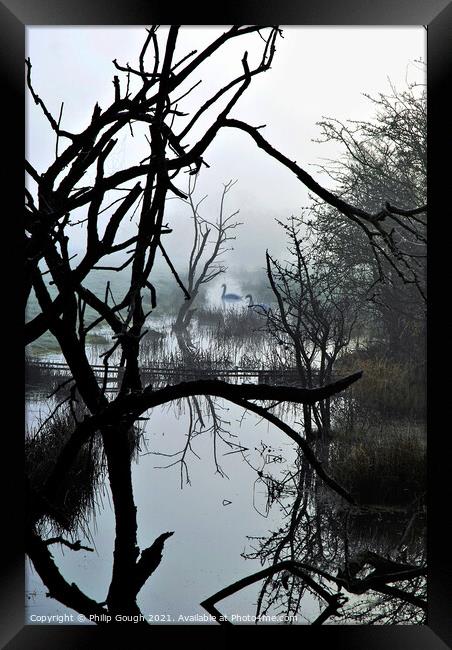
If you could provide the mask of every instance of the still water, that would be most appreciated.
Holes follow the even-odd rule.
[[[280,430],[257,416],[219,398],[214,401],[217,435],[212,431],[213,419],[205,398],[198,398],[203,420],[192,430],[191,443],[181,465],[181,457],[196,410],[185,401],[154,409],[146,414],[132,471],[138,526],[138,546],[143,549],[149,547],[158,536],[167,531],[175,532],[165,543],[162,562],[140,592],[137,601],[141,611],[149,621],[159,624],[209,624],[208,616],[199,603],[223,588],[276,562],[278,545],[295,513],[299,519],[298,529],[282,555],[303,562],[307,557],[334,576],[344,559],[343,511],[318,492],[318,483],[306,481],[301,491],[269,500],[269,484],[261,477],[262,470],[276,480],[289,476],[291,485],[300,474],[299,459],[293,444]],[[87,513],[86,525],[73,536],[93,551],[74,551],[56,544],[51,547],[56,564],[67,581],[76,583],[83,592],[98,602],[105,601],[111,577],[115,528],[115,523],[108,483],[105,479],[97,495],[95,511]],[[259,318],[251,322],[247,337],[237,326],[239,336],[226,336],[218,322],[193,331],[192,341],[206,367],[276,367],[275,346],[258,332]],[[422,555],[424,528],[410,513],[401,511],[372,516],[370,524],[359,514],[348,523],[355,525],[353,538],[345,541],[356,551],[371,550],[388,556],[404,542],[408,559]],[[47,595],[46,589],[28,561],[25,623],[56,623],[50,617],[68,615],[72,624],[92,624]],[[174,368],[180,367],[184,360],[168,322],[162,319],[150,323],[150,336],[144,340],[142,364],[155,360]],[[260,581],[217,603],[217,608],[236,624],[253,622],[262,585]],[[29,387],[27,393],[27,427],[30,431],[53,411],[58,402],[48,396],[56,386]],[[312,622],[326,606],[306,590],[297,605],[290,608],[297,615],[290,622],[301,625]],[[288,601],[297,590],[279,591],[283,578],[274,589],[275,597],[267,613],[281,618],[266,622],[283,623]],[[111,342],[89,346],[89,359],[92,364],[102,363],[101,353]],[[299,430],[300,414],[289,407],[280,417]],[[310,494],[303,516],[291,509],[302,491]],[[358,612],[357,617],[327,620],[329,624],[367,622]],[[369,597],[347,594],[350,608],[361,601],[367,608]],[[47,351],[42,359],[62,361],[61,355]],[[405,620],[400,617],[386,622],[416,622],[409,610]],[[374,609],[384,611],[388,604],[377,599]],[[229,333],[235,325],[229,313]],[[107,332],[98,331],[97,337],[102,338]],[[295,506],[302,512],[304,505],[299,503]]]
[[[145,549],[162,532],[174,531],[174,535],[166,541],[161,564],[139,594],[138,605],[145,616],[154,616],[156,622],[169,623],[205,622],[202,618],[206,613],[199,603],[222,588],[262,568],[259,561],[241,558],[241,553],[249,549],[248,536],[265,536],[282,524],[282,513],[276,505],[267,512],[267,490],[255,471],[273,459],[275,477],[279,469],[296,457],[292,446],[280,431],[249,413],[244,416],[240,408],[217,401],[217,410],[230,424],[228,428],[234,443],[244,447],[245,451],[235,453],[224,443],[218,440],[217,459],[224,476],[217,471],[213,454],[213,436],[209,432],[195,436],[192,453],[187,458],[190,483],[181,486],[180,465],[163,469],[175,459],[154,453],[172,454],[184,447],[188,428],[188,413],[170,408],[157,408],[150,412],[139,457],[132,465],[134,492],[138,518],[138,546]],[[81,551],[75,552],[58,545],[52,546],[52,554],[63,575],[99,603],[105,600],[111,576],[114,535],[114,518],[108,486],[105,485],[88,526],[89,535],[77,535],[83,545],[94,547],[94,552]],[[45,597],[46,590],[33,568],[27,562],[27,584],[26,621],[30,623],[32,616],[72,613],[57,601]],[[255,603],[261,585],[256,583],[219,604],[220,611],[229,616],[245,617],[256,614]],[[307,593],[298,622],[317,616],[320,610],[317,602]],[[44,415],[44,403],[30,400],[28,416],[29,424],[40,410]]]

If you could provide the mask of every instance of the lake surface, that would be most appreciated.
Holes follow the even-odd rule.
[[[265,536],[282,523],[281,513],[274,507],[266,514],[267,491],[255,472],[243,459],[241,453],[227,454],[231,450],[224,444],[220,446],[218,457],[222,470],[229,478],[223,477],[216,471],[211,433],[201,434],[194,439],[193,448],[200,458],[193,455],[187,461],[191,484],[180,487],[180,466],[164,469],[156,467],[169,464],[173,459],[148,453],[155,452],[170,454],[182,449],[188,428],[188,413],[175,413],[173,408],[153,409],[145,429],[142,455],[133,464],[133,484],[138,516],[138,545],[146,548],[161,532],[174,531],[174,535],[166,541],[161,565],[139,594],[138,603],[144,615],[166,615],[178,622],[180,616],[204,615],[205,611],[198,603],[225,586],[261,568],[260,562],[243,559],[240,554],[250,546],[246,536]],[[101,602],[105,599],[111,575],[114,534],[114,517],[107,485],[99,499],[98,509],[89,526],[91,538],[80,536],[82,544],[95,547],[95,552],[62,550],[58,544],[52,547],[54,559],[69,582],[73,581],[91,597]],[[267,453],[283,455],[285,463],[295,456],[293,448],[281,432],[251,414],[242,419],[243,411],[234,405],[227,406],[221,402],[222,415],[230,421],[230,432],[236,437],[233,441],[248,449],[244,452],[253,467],[263,467],[262,442],[268,446]],[[27,573],[27,592],[33,594],[27,601],[26,615],[28,620],[32,614],[62,614],[70,611],[56,601],[45,597],[45,589],[36,573],[29,567]],[[254,585],[219,605],[224,614],[253,615],[259,585]],[[317,615],[319,608],[313,600],[304,607],[304,615]],[[30,403],[29,421],[38,410],[43,404],[35,401]]]
[[[186,469],[179,464],[167,468],[181,457],[173,455],[185,448],[191,412],[186,401],[154,409],[146,414],[138,455],[132,466],[134,495],[137,508],[139,548],[146,548],[163,532],[174,531],[174,535],[166,541],[161,564],[139,593],[138,604],[143,614],[157,624],[205,624],[207,615],[200,603],[221,589],[267,566],[270,558],[256,549],[276,539],[275,534],[286,527],[295,496],[288,494],[278,499],[269,497],[270,484],[258,473],[263,471],[277,480],[295,471],[298,455],[293,443],[277,428],[257,416],[223,400],[215,399],[215,413],[222,423],[216,440],[210,428],[214,420],[206,414],[207,403],[200,397],[204,425],[192,436],[192,450],[186,454]],[[115,526],[108,481],[104,482],[95,511],[87,514],[87,528],[74,536],[95,552],[73,551],[56,544],[51,547],[55,561],[65,578],[98,602],[105,601],[111,576]],[[223,339],[217,325],[195,331],[195,341],[200,351],[225,367],[268,362],[272,354],[272,345],[257,332],[254,336]],[[73,615],[72,624],[91,624],[77,619],[77,614],[55,600],[46,597],[46,588],[27,560],[26,623],[49,622],[38,617]],[[151,334],[142,360],[159,358],[179,364],[178,348],[167,319],[150,322]],[[252,622],[262,585],[257,583],[220,602],[216,607],[237,624]],[[27,387],[27,426],[32,429],[55,408],[57,401],[45,397],[45,386]],[[334,540],[336,523],[335,504],[327,506],[327,517],[316,505],[317,493],[315,489],[301,525],[309,527],[314,519],[323,516],[321,527],[330,526],[329,540]],[[313,622],[326,605],[305,591],[296,608],[295,625]],[[374,542],[371,547],[380,552],[391,547],[393,540],[383,542],[385,523],[380,515],[380,527],[373,528]],[[101,362],[101,354],[111,343],[90,346],[89,357],[92,364]],[[286,422],[299,428],[300,412],[288,409],[284,417]],[[276,599],[267,612],[282,617],[285,605]],[[41,348],[40,359],[63,360],[57,351],[43,353]],[[403,515],[399,515],[399,527],[391,523],[395,537],[403,534]],[[355,623],[355,618],[331,620],[327,623]],[[350,595],[349,605],[368,599]],[[95,335],[102,337],[106,334],[100,329]]]

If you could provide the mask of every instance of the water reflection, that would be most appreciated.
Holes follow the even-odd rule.
[[[268,522],[253,510],[251,495],[254,473],[243,461],[239,453],[230,454],[231,448],[219,439],[217,447],[217,460],[223,470],[223,477],[216,469],[211,430],[196,436],[192,443],[195,454],[190,454],[187,463],[191,484],[180,488],[180,465],[165,469],[156,469],[167,457],[162,455],[178,452],[189,430],[189,403],[180,403],[172,407],[155,409],[150,413],[140,440],[140,452],[133,469],[134,493],[138,516],[138,542],[142,548],[163,531],[174,530],[175,534],[168,542],[162,563],[155,575],[141,590],[138,601],[142,611],[154,615],[169,614],[174,618],[205,614],[200,604],[205,597],[222,586],[223,582],[233,580],[258,562],[246,562],[241,556],[247,534],[265,535],[272,524],[279,522],[276,511]],[[90,532],[90,540],[79,530],[74,532],[74,539],[80,538],[83,544],[95,548],[95,553],[71,553],[68,549],[52,548],[52,553],[63,573],[101,603],[104,599],[111,575],[111,561],[114,537],[114,521],[108,485],[101,485],[102,493],[96,495],[95,511],[87,513],[85,533]],[[221,417],[228,420],[231,440],[236,444],[259,446],[263,437],[268,440],[271,435],[264,423],[258,424],[253,415],[243,418],[239,407],[217,404]],[[28,612],[69,611],[57,602],[46,598],[38,577],[29,573],[29,590],[42,593],[28,602]],[[231,613],[252,613],[257,594],[257,589],[240,595],[229,605]],[[211,426],[211,421],[206,419],[206,425]]]
[[[268,499],[283,512],[283,525],[262,537],[249,537],[249,547],[243,557],[255,560],[266,566],[273,566],[289,561],[301,568],[332,596],[339,592],[346,597],[334,618],[336,623],[381,623],[392,624],[425,622],[426,577],[425,532],[426,523],[424,507],[419,499],[414,498],[409,507],[348,506],[327,492],[303,456],[299,455],[296,462],[279,481],[265,472],[259,472],[260,479],[268,485]],[[264,582],[258,598],[256,616],[277,612],[290,616],[299,612],[307,594],[317,595],[314,589],[301,578],[289,570],[285,570],[276,575],[271,575]]]
[[[361,429],[359,435],[343,434],[354,396],[335,398],[332,410],[337,433],[313,449],[335,478],[356,494],[360,505],[352,506],[326,488],[304,456],[280,431],[258,417],[222,400],[208,397],[190,398],[150,411],[131,433],[130,452],[134,459],[133,480],[138,517],[138,544],[142,548],[163,531],[176,531],[168,541],[162,565],[140,592],[138,602],[144,613],[171,618],[154,622],[188,622],[178,617],[201,616],[206,598],[263,569],[269,574],[237,591],[216,606],[226,616],[279,616],[284,623],[324,623],[409,624],[425,622],[426,581],[424,479],[417,463],[397,461],[398,475],[390,477],[392,466],[381,452],[384,441],[394,434],[388,421],[379,432]],[[51,550],[61,571],[99,602],[104,602],[111,574],[111,561],[114,539],[114,521],[101,444],[95,437],[86,453],[80,455],[54,504],[39,504],[33,514],[46,534],[71,533],[71,539],[95,550],[76,552],[55,545]],[[257,335],[221,339],[221,322],[194,333],[183,344],[167,329],[154,329],[142,351],[143,358],[158,358],[158,371],[143,379],[159,386],[185,379],[187,366],[204,378],[214,362],[217,369],[273,367],[278,353]],[[59,449],[70,434],[73,423],[83,417],[69,378],[59,370],[29,366],[27,374],[28,426],[27,450],[31,482],[41,483]],[[67,611],[60,603],[44,598],[42,585],[35,574],[28,571],[29,611]],[[410,441],[402,456],[412,460],[414,451],[424,465],[422,436],[397,426],[397,448],[402,449],[401,439]],[[273,412],[300,430],[301,407],[286,403],[274,405]],[[380,486],[375,480],[377,458],[382,458],[388,470]],[[105,345],[98,343],[92,348],[92,363],[101,363]],[[378,455],[371,443],[372,436],[379,441]],[[374,491],[365,490],[365,480],[372,484]],[[387,454],[393,454],[394,445],[389,444]],[[248,380],[262,382],[262,375]]]

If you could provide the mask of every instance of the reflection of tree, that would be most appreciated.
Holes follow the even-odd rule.
[[[79,542],[74,543],[63,538],[63,534],[73,537],[80,531],[90,540],[91,536],[88,525],[91,516],[95,511],[99,501],[106,474],[106,461],[99,435],[92,436],[88,445],[82,448],[60,483],[58,491],[51,500],[41,494],[41,498],[36,498],[63,449],[68,442],[76,426],[87,414],[81,406],[74,389],[70,389],[67,396],[61,399],[46,418],[40,416],[37,425],[28,432],[25,441],[25,465],[28,495],[33,498],[33,507],[30,512],[31,524],[43,535],[53,534],[57,536],[45,540],[47,545],[59,543],[75,551],[83,549]],[[136,422],[128,431],[128,456],[131,461],[137,458],[142,440],[142,428]],[[59,385],[63,393],[66,381]],[[49,401],[54,393],[46,396]]]
[[[271,613],[292,617],[303,612],[303,598],[310,594],[318,599],[320,587],[332,597],[339,592],[342,596],[340,612],[335,609],[336,601],[327,601],[328,606],[316,623],[324,622],[333,615],[340,622],[382,623],[389,624],[408,622],[412,624],[424,622],[426,610],[426,561],[424,545],[424,520],[422,506],[415,500],[410,508],[393,513],[376,508],[346,505],[331,500],[322,489],[316,477],[300,454],[296,466],[277,481],[271,476],[266,477],[268,484],[280,482],[281,490],[271,489],[273,505],[278,505],[284,514],[284,524],[266,537],[250,537],[251,550],[244,554],[244,558],[257,560],[273,569],[260,577],[263,581],[257,602],[256,617],[265,616]],[[316,586],[306,579],[306,573],[316,581]],[[396,514],[396,523],[391,514]]]
[[[193,443],[198,436],[211,436],[212,442],[213,457],[216,471],[220,476],[228,478],[219,461],[219,445],[223,444],[228,451],[222,453],[223,456],[244,451],[246,448],[234,441],[235,435],[230,433],[229,428],[230,422],[225,419],[222,413],[225,408],[216,400],[207,394],[206,396],[195,396],[175,402],[171,405],[177,410],[179,418],[183,413],[185,404],[188,412],[188,428],[184,445],[181,449],[173,453],[157,452],[147,452],[141,455],[151,454],[168,459],[168,464],[161,466],[155,466],[160,469],[180,465],[180,486],[191,483],[187,458],[190,454],[199,459],[199,456],[193,447]]]

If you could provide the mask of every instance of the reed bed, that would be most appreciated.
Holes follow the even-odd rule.
[[[415,359],[406,360],[402,362],[384,356],[382,352],[377,353],[360,351],[347,355],[337,363],[337,369],[342,374],[347,374],[359,368],[364,371],[362,379],[354,384],[350,389],[350,394],[360,405],[361,411],[371,413],[383,419],[410,419],[425,420],[426,414],[426,376],[424,363]]]
[[[399,422],[381,423],[363,432],[355,431],[354,435],[336,431],[329,447],[328,462],[329,472],[348,490],[354,495],[360,504],[375,505],[392,508],[397,507],[406,507],[422,498],[426,489],[426,439],[425,430],[420,426],[403,425]]]
[[[80,531],[87,533],[89,519],[94,516],[102,494],[106,468],[106,464],[100,434],[96,433],[90,441],[81,448],[75,461],[67,471],[62,482],[50,501],[40,499],[39,504],[33,513],[33,520],[38,529],[57,535],[68,533],[73,535]],[[48,419],[41,417],[25,438],[25,467],[31,491],[38,496],[63,448],[72,434],[76,425],[74,415],[79,419],[85,414],[82,408],[76,404],[73,411],[66,402]],[[129,431],[131,457],[137,457],[141,432],[135,427]]]
[[[46,395],[56,390],[58,386],[68,379],[67,373],[64,375],[54,368],[50,368],[40,367],[33,364],[26,360],[25,367],[25,383],[26,393],[38,395]]]

